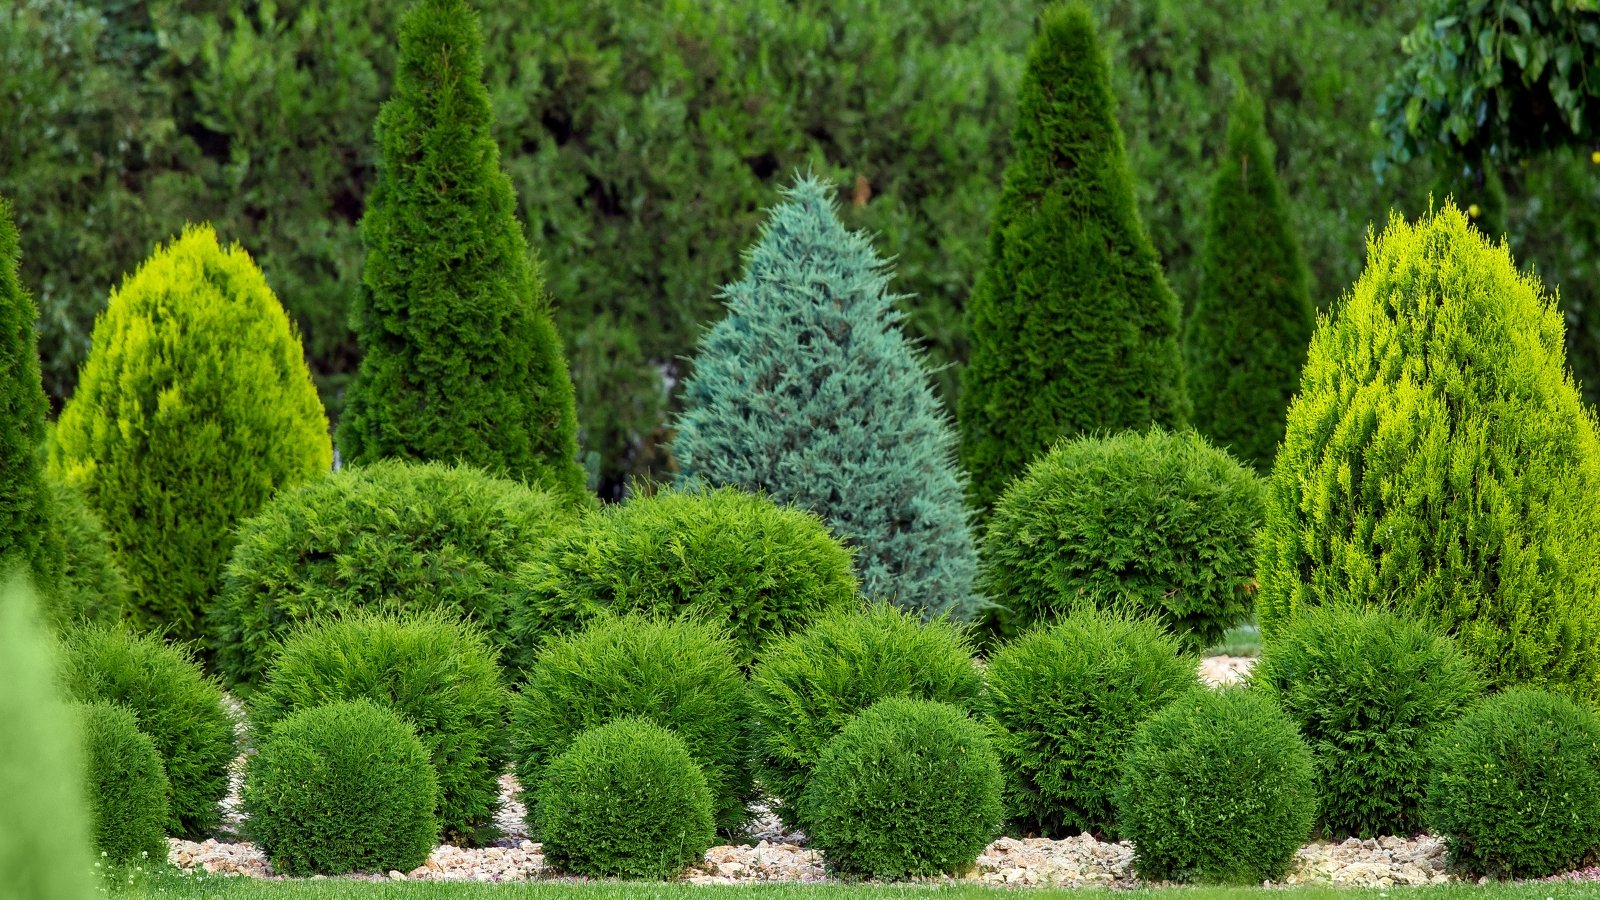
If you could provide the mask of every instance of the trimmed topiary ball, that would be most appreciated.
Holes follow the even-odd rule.
[[[1116,800],[1120,836],[1135,843],[1134,867],[1140,879],[1251,884],[1283,878],[1314,823],[1316,811],[1313,756],[1293,725],[1266,695],[1240,686],[1216,691],[1196,688],[1142,724],[1131,742]]]
[[[1127,432],[1109,437],[1082,437],[1063,442],[1031,464],[1025,475],[1010,485],[995,507],[982,547],[981,588],[997,607],[991,614],[996,631],[1005,637],[1066,612],[1079,597],[1101,606],[1124,603],[1158,616],[1190,647],[1207,647],[1249,613],[1256,535],[1264,517],[1262,484],[1249,469],[1192,432],[1172,433],[1154,429],[1146,433]]]
[[[79,491],[57,482],[46,481],[46,505],[53,534],[62,547],[62,567],[43,597],[46,616],[57,630],[83,624],[110,624],[119,621],[125,612],[129,596],[128,584],[113,556],[106,529]]]
[[[1426,821],[1444,839],[1452,863],[1472,873],[1500,878],[1537,878],[1583,866],[1600,846],[1600,716],[1562,695],[1518,687],[1482,700],[1428,745],[1428,756],[1433,761],[1425,799]]]
[[[1001,768],[984,727],[957,707],[933,701],[896,697],[878,702],[851,720],[828,744],[800,801],[810,845],[821,851],[831,872],[886,879],[960,873],[972,869],[979,854],[999,832],[1003,817]]]
[[[635,615],[618,619],[600,618],[578,634],[546,642],[513,704],[513,755],[521,785],[536,786],[552,758],[565,751],[581,731],[629,716],[649,721],[675,732],[700,767],[711,795],[715,823],[726,834],[740,831],[749,818],[747,805],[754,795],[750,758],[748,688],[736,662],[736,647],[716,626],[692,620],[651,618]],[[537,808],[529,810],[533,820],[540,817]]]
[[[496,653],[478,630],[437,610],[398,618],[361,612],[344,619],[303,626],[285,640],[261,689],[251,699],[252,720],[261,731],[294,713],[336,701],[367,699],[396,712],[412,726],[430,754],[440,790],[440,816],[447,839],[474,843],[492,829],[499,802],[498,780],[506,759],[505,715],[511,695],[502,682]]]
[[[410,725],[390,710],[365,699],[338,702],[298,712],[273,725],[248,763],[242,795],[250,838],[258,843],[276,871],[290,876],[333,875],[360,872],[410,871],[425,862],[440,830],[437,780],[427,751]]]
[[[117,626],[99,626],[70,631],[64,639],[63,681],[69,694],[81,702],[104,701],[124,705],[136,715],[141,731],[150,736],[160,754],[171,789],[167,834],[203,841],[220,822],[219,804],[228,789],[228,769],[237,752],[234,724],[224,705],[221,689],[186,653],[154,636],[137,636]]]
[[[572,874],[648,879],[673,877],[689,865],[702,861],[715,836],[712,795],[699,767],[677,734],[643,719],[623,719],[584,730],[545,770],[538,783],[538,806],[541,811],[543,851],[549,863]]]
[[[1140,724],[1175,698],[1200,685],[1195,660],[1182,654],[1179,642],[1155,620],[1082,605],[1054,626],[1033,628],[990,656],[984,706],[1006,777],[1007,817],[1021,832],[1055,838],[1086,832],[1114,840],[1117,834],[1114,799],[1129,741]]]
[[[1471,660],[1449,640],[1420,624],[1378,611],[1363,611],[1336,605],[1306,609],[1269,638],[1251,675],[1252,684],[1270,694],[1297,725],[1316,756],[1319,827],[1331,837],[1409,835],[1423,830],[1422,806],[1429,769],[1428,743],[1439,729],[1447,727],[1483,693],[1484,685]]]
[[[827,615],[802,632],[775,643],[754,670],[751,679],[757,774],[765,788],[776,798],[778,815],[791,827],[799,824],[798,802],[826,745],[854,715],[883,699],[900,696],[944,702],[968,710],[975,709],[983,686],[965,629],[944,619],[926,623],[913,614],[882,603],[859,610],[842,610]]]
[[[167,861],[168,783],[160,755],[151,739],[139,730],[136,716],[124,706],[101,702],[78,705],[86,760],[86,782],[95,849],[113,865],[145,861],[153,865]]]

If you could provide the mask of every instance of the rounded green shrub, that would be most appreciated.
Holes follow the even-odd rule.
[[[513,705],[512,750],[520,783],[535,786],[552,759],[566,750],[583,730],[623,718],[636,718],[654,723],[676,734],[700,768],[709,789],[716,826],[726,833],[738,833],[749,818],[747,805],[755,793],[749,763],[750,745],[748,688],[736,661],[737,647],[715,626],[690,619],[666,619],[632,615],[621,618],[599,618],[577,634],[548,641],[541,649]],[[530,808],[530,817],[539,820],[539,810]]]
[[[297,333],[259,270],[240,246],[222,247],[210,226],[190,227],[123,281],[96,324],[91,350],[74,393],[61,412],[51,445],[52,476],[82,490],[104,523],[132,591],[131,618],[142,629],[163,629],[174,639],[193,641],[203,637],[202,617],[220,587],[237,523],[255,513],[276,490],[329,470],[332,458],[327,419],[307,370]]]
[[[1200,685],[1194,658],[1182,654],[1180,643],[1153,619],[1081,605],[1056,624],[1036,627],[997,649],[989,658],[983,707],[1006,778],[1005,795],[1009,823],[1021,832],[1055,838],[1087,832],[1113,840],[1117,834],[1114,797],[1129,742],[1139,725],[1175,698]]]
[[[714,840],[713,798],[700,769],[677,734],[647,720],[625,719],[583,730],[569,746],[552,760],[537,783],[544,857],[558,869],[575,874],[646,879],[666,879],[701,861]]]
[[[994,630],[1006,637],[1065,613],[1080,599],[1102,606],[1128,603],[1136,610],[1160,617],[1189,648],[1207,647],[1248,614],[1257,531],[1263,519],[1263,487],[1252,471],[1192,432],[1172,433],[1156,429],[1104,437],[1085,436],[1062,442],[1031,465],[997,502],[982,544],[980,588],[996,607],[991,613]]]
[[[756,771],[761,783],[777,801],[777,812],[787,825],[799,825],[798,803],[825,747],[853,716],[881,700],[899,697],[937,701],[974,711],[983,685],[965,629],[943,619],[925,623],[914,614],[882,603],[864,609],[833,611],[805,630],[775,643],[751,673]]]
[[[81,624],[109,624],[120,621],[128,601],[128,583],[113,556],[107,531],[80,491],[52,481],[47,484],[50,527],[62,547],[62,567],[43,598],[46,616],[58,631]]]
[[[1269,638],[1250,676],[1254,686],[1267,692],[1296,724],[1315,754],[1319,827],[1332,837],[1414,834],[1424,829],[1423,800],[1429,769],[1428,741],[1441,729],[1449,726],[1483,692],[1483,683],[1471,660],[1448,639],[1422,625],[1381,611],[1364,611],[1336,605],[1306,609]]]
[[[605,613],[691,614],[725,627],[736,643],[740,664],[749,664],[770,640],[803,627],[818,614],[854,603],[858,588],[851,556],[815,514],[783,506],[764,497],[723,488],[691,491],[667,490],[592,512],[542,545],[522,571],[523,589],[516,602],[513,624],[525,668],[541,642],[548,634],[574,630],[595,615]]]
[[[516,570],[569,514],[566,504],[550,494],[464,466],[389,461],[345,469],[278,494],[241,527],[222,593],[209,618],[219,670],[232,686],[244,693],[263,675],[277,641],[295,625],[360,609],[443,609],[475,620],[499,647],[507,644],[508,599],[515,594]]]
[[[511,695],[502,682],[496,653],[477,629],[434,610],[399,618],[370,613],[354,613],[345,618],[304,625],[286,637],[260,690],[251,696],[251,721],[261,731],[297,712],[338,701],[366,699],[396,712],[410,724],[430,754],[439,787],[439,812],[446,838],[472,842],[492,828],[499,803],[498,781],[506,759],[505,717]]]
[[[1503,878],[1539,878],[1578,867],[1591,860],[1600,844],[1600,716],[1563,695],[1516,687],[1481,701],[1432,741],[1427,750],[1432,766],[1426,791],[1425,818],[1434,831],[1443,836],[1451,863],[1471,873]]]
[[[144,861],[154,866],[166,862],[168,848],[165,829],[168,819],[168,783],[160,755],[151,739],[139,730],[136,716],[124,706],[102,702],[79,704],[87,772],[86,782],[95,850],[111,864],[126,864]]]
[[[1143,724],[1132,739],[1116,800],[1120,836],[1134,842],[1134,868],[1140,879],[1249,884],[1282,879],[1312,828],[1316,813],[1313,755],[1292,724],[1267,695],[1240,686],[1216,691],[1199,688],[1174,701]]]
[[[332,875],[360,872],[410,871],[426,861],[441,827],[436,811],[440,793],[428,753],[410,725],[392,711],[364,699],[338,702],[297,712],[271,727],[247,765],[242,795],[249,837],[257,842],[277,872],[291,876]]]
[[[887,879],[960,873],[972,869],[979,854],[999,833],[1003,818],[1001,767],[984,728],[959,708],[935,701],[896,697],[880,701],[857,715],[828,743],[800,802],[810,845],[821,851],[829,870],[843,874]]]
[[[70,631],[64,638],[63,682],[69,695],[81,702],[108,702],[124,705],[136,715],[141,731],[150,736],[161,757],[170,788],[168,834],[198,840],[206,838],[220,821],[219,803],[227,792],[229,767],[237,753],[234,724],[223,703],[222,689],[183,651],[154,636],[132,634],[117,626],[96,626]]]

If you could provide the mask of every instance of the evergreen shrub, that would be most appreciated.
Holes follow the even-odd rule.
[[[47,583],[60,565],[59,548],[47,542],[48,499],[38,450],[45,438],[45,420],[49,407],[41,382],[36,325],[38,314],[31,296],[19,278],[19,236],[9,203],[0,196],[0,578],[6,577],[13,566],[27,565],[36,579],[42,573]]]
[[[61,547],[61,567],[50,586],[42,594],[46,617],[57,631],[81,624],[110,624],[121,620],[128,601],[129,586],[113,555],[107,530],[78,490],[47,479],[46,489],[49,527],[53,538]]]
[[[168,850],[165,829],[169,816],[167,800],[169,789],[160,755],[149,737],[139,730],[136,716],[124,706],[107,703],[78,704],[86,765],[86,783],[95,850],[108,862],[115,865],[141,863],[154,867],[166,862]]]

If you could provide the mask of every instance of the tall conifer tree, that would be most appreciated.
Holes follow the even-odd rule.
[[[0,578],[17,565],[37,566],[41,554],[50,550],[46,532],[47,510],[41,453],[47,402],[42,386],[37,346],[36,307],[19,279],[19,238],[8,203],[0,198]],[[47,570],[59,568],[59,563],[40,567]]]

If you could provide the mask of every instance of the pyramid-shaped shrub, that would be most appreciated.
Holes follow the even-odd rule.
[[[19,278],[19,237],[8,202],[0,197],[0,578],[15,566],[27,564],[34,574],[48,577],[61,567],[59,541],[52,541],[45,526],[50,511],[40,452],[48,403],[42,387],[36,329],[37,309]]]

